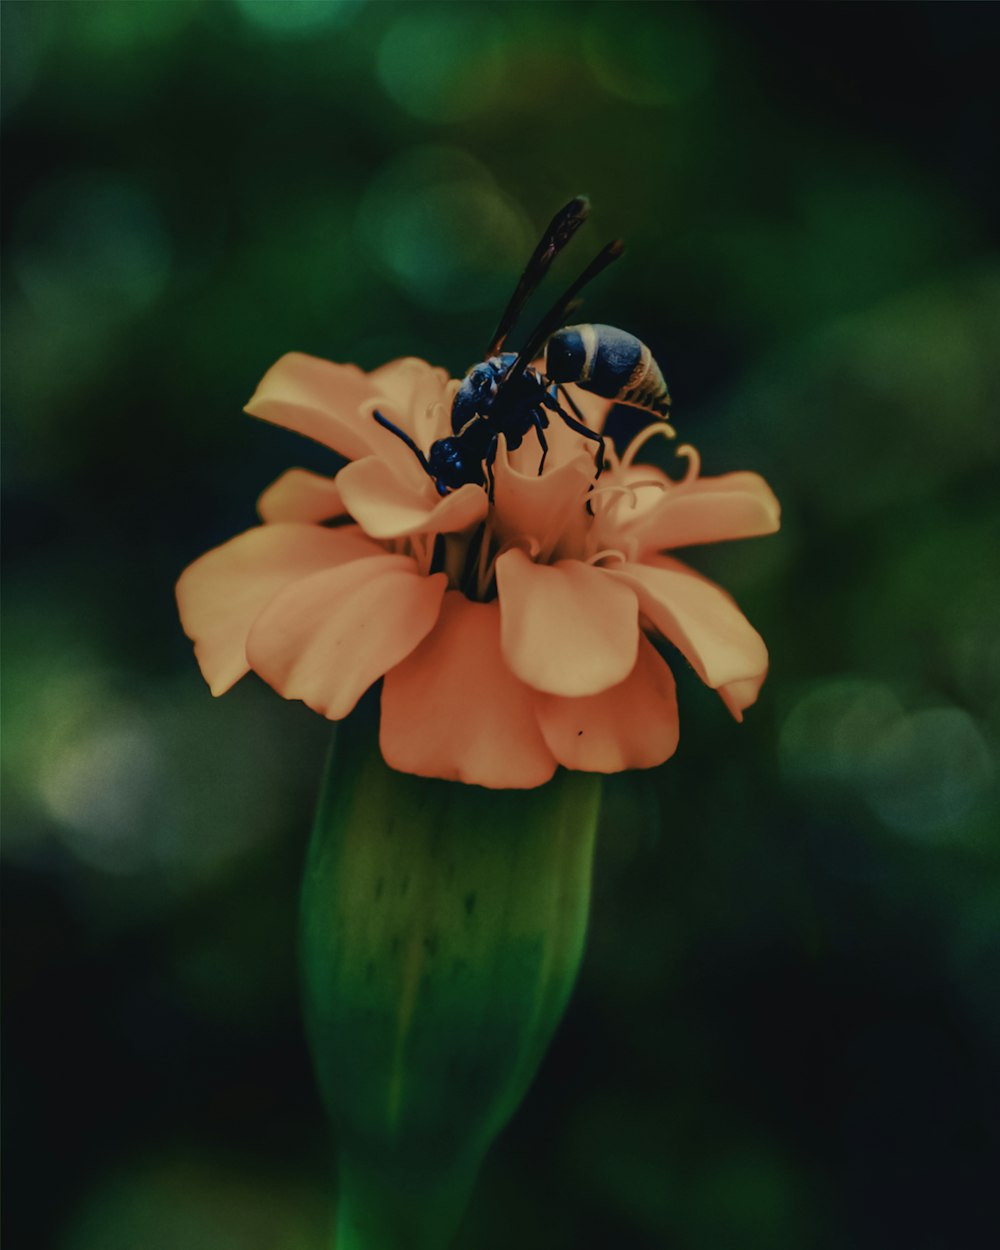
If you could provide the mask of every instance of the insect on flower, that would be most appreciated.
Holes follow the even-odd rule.
[[[563,385],[569,381],[601,397],[641,409],[665,421],[669,417],[670,397],[663,375],[648,347],[632,334],[612,326],[593,324],[559,327],[577,304],[581,289],[624,252],[620,239],[606,245],[549,310],[517,353],[501,350],[527,300],[542,280],[555,257],[584,222],[590,205],[583,196],[571,200],[552,220],[531,257],[491,339],[482,362],[472,366],[455,395],[451,413],[452,436],[435,440],[427,456],[407,433],[376,409],[373,419],[408,445],[442,496],[467,484],[484,485],[484,470],[491,502],[494,494],[494,466],[501,433],[512,452],[533,428],[542,451],[537,474],[542,473],[549,448],[544,433],[552,412],[581,437],[596,443],[596,476],[600,477],[605,461],[605,437],[591,429]],[[531,363],[544,344],[545,366],[541,371]]]
[[[756,700],[768,668],[766,644],[726,592],[676,557],[686,547],[775,533],[780,507],[764,478],[750,471],[703,475],[696,448],[677,448],[688,464],[682,480],[636,458],[651,437],[673,437],[665,383],[642,342],[608,326],[561,327],[580,287],[621,252],[620,243],[606,246],[514,356],[504,344],[529,294],[585,217],[582,198],[561,210],[538,245],[490,342],[489,356],[460,380],[414,357],[392,361],[371,372],[289,351],[266,372],[246,407],[248,414],[314,440],[347,461],[330,477],[290,468],[265,490],[257,505],[262,522],[199,557],[181,574],[176,591],[182,620],[212,693],[221,694],[252,670],[287,699],[299,699],[331,721],[348,717],[365,692],[381,681],[380,745],[384,761],[396,771],[496,789],[530,789],[548,783],[557,769],[609,773],[661,765],[678,747],[679,721],[673,676],[656,643],[671,643],[738,721]],[[603,436],[613,402],[629,402],[649,417],[622,451]],[[536,440],[546,466],[540,476]]]

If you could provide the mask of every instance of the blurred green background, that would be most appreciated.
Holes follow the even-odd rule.
[[[186,562],[253,523],[255,495],[290,464],[332,468],[322,451],[240,414],[264,369],[289,348],[369,366],[417,353],[460,373],[476,358],[543,223],[574,192],[591,194],[593,222],[558,269],[565,280],[609,237],[626,236],[627,257],[589,292],[585,316],[639,333],[666,369],[680,434],[699,445],[708,474],[749,467],[764,473],[785,505],[782,535],[691,557],[732,590],[772,648],[773,673],[742,728],[690,675],[680,674],[682,747],[667,767],[609,785],[589,951],[577,994],[533,1091],[490,1158],[461,1245],[468,1250],[663,1247],[673,1250],[951,1250],[989,1245],[1000,1144],[1000,847],[998,843],[1000,335],[995,5],[394,4],[339,0],[29,3],[2,4],[6,209],[3,222],[6,568],[4,811],[7,1245],[13,1250],[320,1250],[330,1214],[330,1152],[297,1017],[294,939],[297,883],[330,726],[251,679],[213,702],[175,618],[172,584]]]

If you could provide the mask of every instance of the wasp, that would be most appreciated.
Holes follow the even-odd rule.
[[[579,195],[557,213],[542,236],[522,274],[485,352],[485,358],[469,370],[454,397],[451,414],[452,435],[435,441],[426,455],[408,434],[376,410],[373,419],[408,445],[442,496],[467,484],[488,485],[491,502],[494,489],[493,468],[501,434],[509,450],[515,450],[533,429],[542,453],[537,471],[541,475],[549,448],[544,433],[552,413],[581,437],[597,444],[595,459],[596,477],[602,472],[605,455],[605,437],[590,428],[565,388],[566,382],[616,402],[636,407],[666,421],[670,413],[670,396],[660,368],[645,343],[624,330],[601,324],[562,326],[583,287],[620,256],[625,248],[620,239],[606,245],[539,322],[518,353],[502,350],[527,300],[542,281],[556,255],[563,249],[586,219],[590,201]],[[531,363],[544,345],[545,355],[541,370]]]

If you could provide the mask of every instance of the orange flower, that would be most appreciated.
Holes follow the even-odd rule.
[[[680,448],[690,463],[679,483],[633,457],[652,433],[674,433],[663,421],[645,428],[619,460],[609,448],[606,469],[595,482],[594,444],[555,420],[546,431],[551,452],[539,477],[539,448],[530,436],[512,453],[500,438],[492,504],[484,487],[468,483],[443,497],[406,444],[372,417],[377,409],[425,450],[450,432],[451,403],[459,383],[419,359],[396,360],[373,373],[292,352],[268,371],[245,411],[317,440],[349,461],[333,479],[292,468],[263,493],[257,506],[263,523],[204,555],[186,570],[176,586],[181,618],[213,694],[222,694],[251,668],[286,698],[299,699],[330,719],[343,719],[372,684],[382,678],[380,747],[388,764],[401,771],[497,788],[531,788],[547,782],[557,766],[600,773],[656,766],[677,749],[678,721],[673,676],[649,638],[666,638],[738,718],[754,702],[768,669],[765,645],[725,591],[665,553],[689,545],[767,534],[778,529],[778,503],[764,480],[750,471],[703,478],[694,449]],[[611,403],[571,386],[569,392],[593,429],[600,431]]]

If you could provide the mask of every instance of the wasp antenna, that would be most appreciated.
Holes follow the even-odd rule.
[[[544,277],[554,258],[570,240],[584,222],[589,212],[590,202],[586,196],[581,195],[574,198],[555,215],[539,241],[520,278],[506,309],[502,315],[485,354],[486,358],[495,355],[501,348],[528,298]]]
[[[426,456],[409,435],[387,418],[382,415],[378,410],[374,410],[372,416],[377,423],[401,440],[415,455],[424,471],[433,479],[434,475]]]

